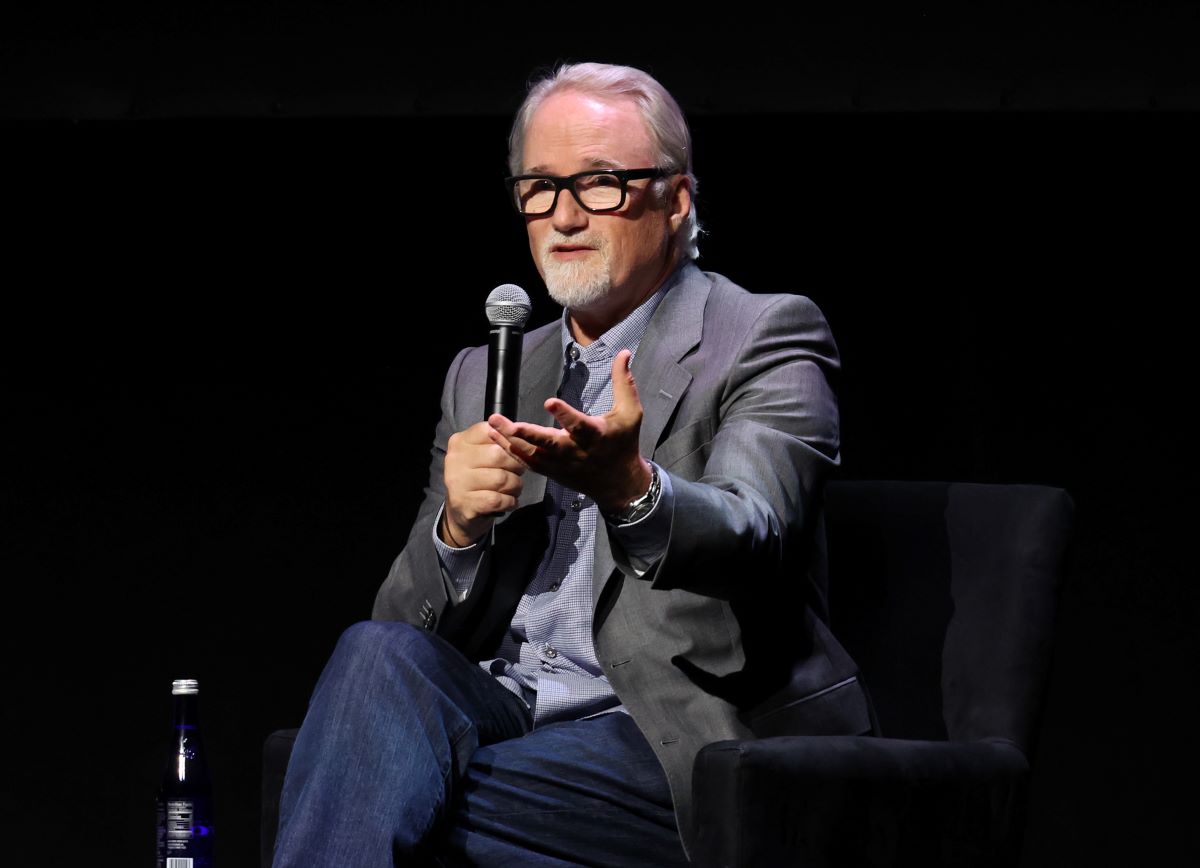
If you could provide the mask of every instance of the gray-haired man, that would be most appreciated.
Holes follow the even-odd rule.
[[[690,835],[691,764],[700,747],[712,741],[780,733],[864,733],[871,729],[869,706],[854,664],[825,627],[819,503],[823,478],[838,461],[837,350],[821,312],[799,295],[753,295],[695,265],[697,233],[689,133],[674,99],[647,74],[625,67],[584,64],[564,67],[532,89],[514,124],[510,154],[512,202],[525,221],[535,263],[564,318],[525,335],[518,417],[475,421],[485,396],[486,349],[460,352],[447,374],[428,488],[412,533],[377,596],[373,620],[347,630],[319,682],[288,770],[276,854],[276,865],[386,865],[433,856],[443,864],[598,865],[683,865]]]

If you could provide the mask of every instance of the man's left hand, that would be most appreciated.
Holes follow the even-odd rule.
[[[612,369],[613,409],[599,417],[586,415],[558,398],[547,399],[544,406],[562,428],[553,428],[522,422],[514,422],[499,414],[489,416],[488,423],[509,441],[511,454],[536,472],[593,498],[602,512],[615,512],[649,490],[651,479],[650,464],[640,455],[639,438],[643,409],[630,365],[631,351],[622,349],[614,360]]]

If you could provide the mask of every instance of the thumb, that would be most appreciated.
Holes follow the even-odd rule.
[[[642,409],[638,388],[631,367],[633,353],[628,350],[621,350],[614,360],[612,370],[613,394],[613,410],[620,414],[635,412],[640,416]]]

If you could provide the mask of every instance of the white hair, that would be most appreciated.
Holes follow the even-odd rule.
[[[509,139],[509,168],[512,175],[521,174],[525,136],[533,114],[550,95],[565,91],[575,91],[600,98],[614,99],[621,98],[632,99],[638,106],[656,151],[657,167],[688,177],[691,186],[692,204],[688,215],[678,232],[683,254],[692,259],[699,258],[698,239],[701,231],[694,202],[698,183],[692,171],[691,138],[686,120],[676,101],[657,80],[641,70],[632,67],[593,63],[563,65],[544,78],[533,83],[515,118]],[[658,191],[665,191],[665,184],[659,181]]]

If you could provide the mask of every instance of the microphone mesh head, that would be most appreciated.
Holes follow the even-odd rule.
[[[485,310],[490,324],[494,326],[514,326],[523,327],[531,312],[530,298],[522,288],[513,284],[504,284],[493,289],[487,298]]]

